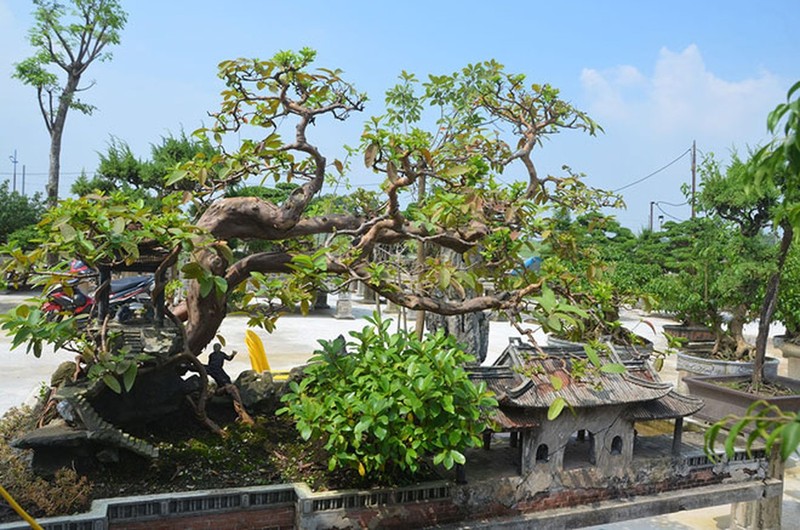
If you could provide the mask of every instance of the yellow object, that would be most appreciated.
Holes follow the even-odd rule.
[[[20,506],[2,486],[0,486],[0,494],[18,515],[24,519],[29,525],[32,529],[37,530],[43,530],[41,526]]]
[[[251,329],[247,329],[245,333],[245,343],[249,354],[251,365],[254,371],[259,373],[267,371],[271,371],[268,363],[264,346],[262,341],[258,335]]]
[[[252,368],[258,373],[269,372],[272,376],[274,381],[284,381],[288,379],[289,373],[285,371],[277,372],[273,372],[270,367],[262,340],[253,330],[247,329],[245,333],[245,342],[249,355]]]

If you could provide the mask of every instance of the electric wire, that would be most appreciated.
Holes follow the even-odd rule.
[[[690,153],[692,149],[689,148],[676,158],[667,164],[651,173],[635,181],[614,190],[611,190],[615,193],[631,187],[640,183],[656,175],[674,164]]]
[[[666,216],[676,221],[681,222],[682,222],[682,220],[675,216],[670,214],[664,210],[663,210],[659,204],[660,203],[655,203],[656,208],[662,213]]]

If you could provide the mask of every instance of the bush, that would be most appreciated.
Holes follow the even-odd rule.
[[[52,480],[46,480],[33,474],[24,452],[8,446],[9,441],[34,427],[35,423],[34,417],[30,409],[12,409],[0,419],[0,482],[17,502],[34,517],[59,515],[84,511],[89,507],[91,497],[92,485],[86,477],[78,475],[74,470],[65,468],[58,470]]]
[[[794,338],[800,335],[800,247],[793,243],[787,255],[782,273],[776,311],[775,318],[783,323],[786,329],[786,334]]]
[[[350,332],[357,341],[346,345],[343,337],[330,341],[320,341],[323,350],[317,352],[302,381],[290,383],[290,392],[283,397],[286,407],[277,412],[292,415],[303,440],[319,439],[329,453],[328,469],[348,468],[357,470],[362,477],[367,474],[388,477],[417,472],[425,456],[432,456],[434,465],[442,464],[449,469],[455,464],[465,462],[464,449],[480,444],[486,424],[482,411],[497,404],[483,384],[474,385],[461,365],[475,360],[457,346],[454,339],[439,332],[420,340],[411,332],[388,333],[390,322],[371,318],[374,327],[366,327],[360,332]],[[351,346],[356,350],[348,354],[345,346]]]
[[[15,191],[9,191],[9,184],[7,180],[0,184],[0,204],[4,205],[0,211],[0,243],[6,243],[11,233],[21,228],[35,224],[39,221],[44,210],[44,204],[38,193],[32,197],[28,197]]]

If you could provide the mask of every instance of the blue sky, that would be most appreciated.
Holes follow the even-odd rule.
[[[290,2],[231,0],[226,2],[123,0],[130,17],[112,61],[91,66],[85,77],[97,84],[82,96],[99,109],[92,117],[71,113],[67,120],[62,158],[62,196],[68,195],[68,186],[81,171],[93,172],[112,135],[126,141],[138,156],[147,158],[151,145],[162,137],[200,127],[218,104],[220,85],[215,66],[222,60],[238,57],[269,58],[277,51],[309,46],[318,50],[318,66],[343,68],[348,79],[371,97],[365,112],[346,123],[326,122],[312,132],[331,157],[341,156],[341,144],[357,144],[363,120],[382,111],[383,93],[404,69],[420,75],[449,73],[469,63],[494,58],[512,71],[526,74],[530,82],[549,83],[559,88],[563,97],[590,114],[606,131],[595,138],[571,130],[553,138],[535,155],[539,173],[560,174],[562,164],[586,174],[589,185],[615,190],[644,177],[686,153],[694,139],[701,154],[713,152],[725,161],[734,147],[741,152],[766,140],[765,117],[800,77],[800,10],[796,0],[691,2],[610,1],[516,2],[495,3],[467,1],[341,2],[322,1]],[[26,40],[32,6],[30,0],[0,0],[0,179],[10,179],[13,167],[9,158],[17,150],[18,189],[23,163],[26,167],[26,191],[43,191],[48,167],[48,139],[32,90],[9,77],[14,64],[31,54]],[[654,214],[682,220],[689,216],[689,206],[669,206],[685,202],[679,186],[690,181],[690,157],[684,156],[668,168],[622,192],[628,208],[615,214],[624,225],[637,229],[648,225],[651,202],[658,202]],[[374,187],[378,179],[357,167],[353,182]]]

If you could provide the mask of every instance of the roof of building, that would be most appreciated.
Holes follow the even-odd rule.
[[[500,412],[495,419],[504,429],[525,428],[536,426],[535,411],[549,408],[557,398],[563,398],[571,407],[582,408],[619,405],[627,407],[626,416],[635,420],[663,419],[681,417],[694,413],[702,407],[702,401],[676,393],[670,384],[662,382],[646,362],[626,363],[627,371],[620,373],[599,372],[581,379],[574,377],[574,369],[589,362],[586,354],[572,348],[533,347],[514,338],[493,366],[471,368],[471,378],[484,382],[497,397]],[[612,351],[606,361],[624,364]]]

